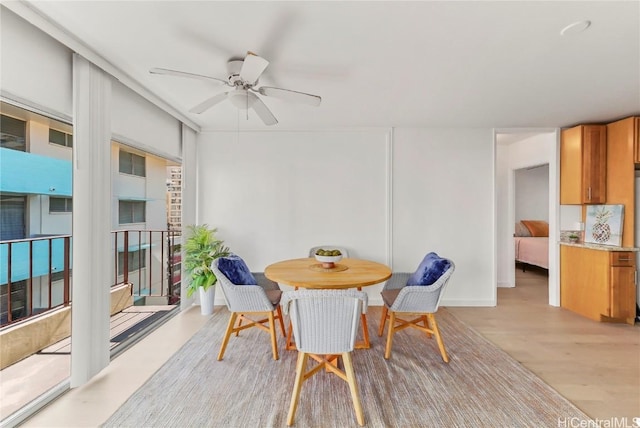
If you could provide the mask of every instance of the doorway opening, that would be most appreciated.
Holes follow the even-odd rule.
[[[539,129],[541,130],[503,130],[495,132],[496,164],[496,207],[497,287],[511,288],[517,285],[516,272],[533,272],[543,273],[546,268],[547,284],[546,302],[553,306],[559,306],[558,255],[557,241],[559,218],[558,191],[558,130]],[[548,239],[536,241],[545,241],[548,252],[547,261],[523,260],[516,251],[516,228],[522,220],[544,222]],[[531,263],[516,263],[517,260]],[[544,255],[545,251],[537,251]]]
[[[533,284],[542,289],[537,294],[548,302],[549,237],[549,163],[542,164],[519,169],[514,171],[514,194],[515,216],[514,235],[515,267],[516,271],[514,282],[516,287]]]

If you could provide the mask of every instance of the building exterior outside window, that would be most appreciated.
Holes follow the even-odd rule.
[[[72,192],[72,146],[83,142],[74,141],[72,125],[55,120],[1,101],[0,122],[0,303],[3,320],[7,319],[7,297],[8,273],[11,269],[11,295],[13,320],[30,315],[25,313],[26,302],[30,301],[34,314],[52,303],[61,302],[65,274],[63,264],[64,247],[62,238],[52,238],[35,246],[35,252],[41,256],[29,258],[29,240],[71,235],[73,203]],[[164,281],[163,288],[167,288],[167,278],[163,270],[168,264],[167,238],[149,237],[145,231],[151,230],[158,231],[167,230],[167,167],[174,162],[136,150],[112,140],[112,228],[113,232],[129,230],[128,243],[125,248],[123,236],[114,234],[112,246],[118,256],[104,262],[119,265],[112,270],[114,284],[122,277],[126,253],[128,272],[136,272],[128,277],[136,291],[148,295],[158,295],[155,282]],[[8,254],[9,245],[13,250],[10,269]],[[11,240],[26,240],[14,244],[7,244]],[[173,239],[171,248],[179,248]],[[179,284],[179,273],[173,284]],[[49,260],[49,247],[53,256]]]
[[[73,147],[73,136],[67,133],[53,129],[49,129],[49,142],[51,143],[70,148]]]
[[[146,166],[145,157],[132,153],[120,149],[119,154],[119,169],[120,173],[129,174],[138,176],[142,177],[146,177]]]
[[[4,115],[0,115],[0,147],[16,150],[26,151],[26,121],[24,121],[10,116]]]
[[[49,213],[72,213],[72,198],[49,197]]]
[[[140,223],[145,223],[146,219],[146,202],[142,201],[132,201],[120,200],[119,203],[119,219],[118,223],[121,225],[125,224]]]
[[[170,230],[178,232],[182,229],[182,166],[172,166],[167,168],[168,177],[167,178],[167,211],[168,217],[167,222]]]

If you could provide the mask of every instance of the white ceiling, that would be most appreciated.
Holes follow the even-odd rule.
[[[290,104],[276,99],[262,97],[280,123],[268,129],[308,129],[378,127],[457,127],[544,128],[563,127],[584,122],[604,122],[640,113],[640,1],[525,1],[465,2],[335,1],[306,2],[184,1],[35,1],[30,3],[128,75],[206,129],[265,129],[251,110],[248,119],[227,101],[198,116],[187,112],[190,108],[225,88],[202,80],[148,74],[151,67],[161,67],[226,78],[226,63],[232,56],[244,57],[249,49],[271,62],[259,83],[321,95],[323,99],[319,107]],[[561,28],[579,20],[591,20],[591,28],[579,34],[560,36]]]

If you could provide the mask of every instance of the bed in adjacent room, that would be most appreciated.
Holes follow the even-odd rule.
[[[527,265],[537,266],[545,269],[549,269],[549,258],[548,251],[549,247],[548,224],[546,221],[536,220],[522,220],[516,224],[514,236],[515,252],[515,262],[521,264],[524,272]]]

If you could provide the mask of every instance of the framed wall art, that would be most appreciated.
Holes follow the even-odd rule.
[[[586,222],[584,242],[605,245],[620,246],[622,238],[622,229],[624,214],[624,205],[618,204],[616,205],[588,205],[586,209]]]

